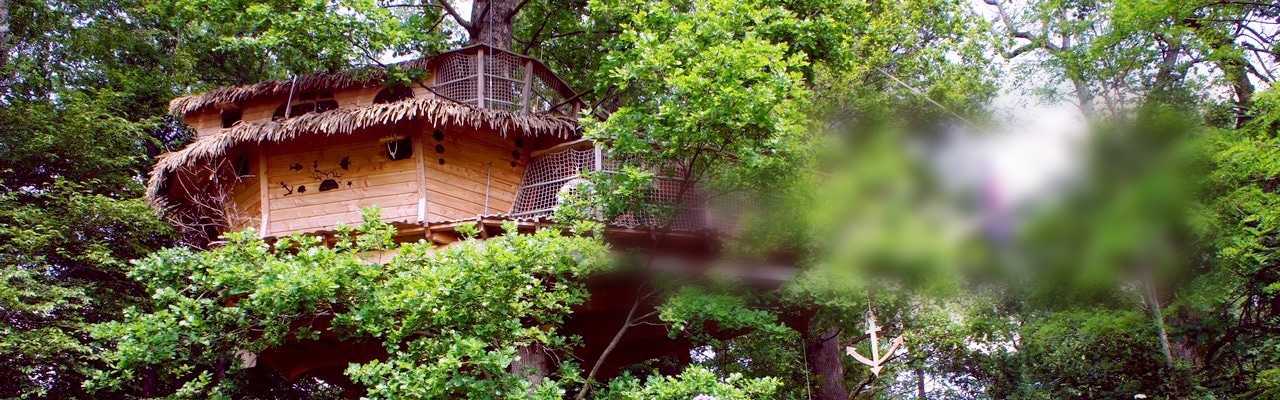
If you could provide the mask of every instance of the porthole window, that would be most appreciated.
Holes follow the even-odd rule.
[[[397,85],[384,88],[375,95],[373,102],[375,104],[383,104],[396,102],[414,97],[413,90],[409,87]]]
[[[304,92],[295,97],[292,102],[287,101],[279,106],[273,115],[273,120],[281,120],[298,116],[313,112],[322,112],[332,110],[338,108],[338,104],[331,92],[323,91],[317,92]]]

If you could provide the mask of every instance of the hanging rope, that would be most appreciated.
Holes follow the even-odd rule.
[[[388,143],[388,152],[392,160],[397,159],[398,148],[400,141],[393,137],[392,137]]]
[[[294,97],[296,87],[297,77],[298,76],[294,75],[291,80],[291,85],[288,99],[287,99],[285,112],[284,119],[291,117],[291,104]]]
[[[908,84],[897,77],[879,68],[875,68],[877,71],[891,79],[912,92],[916,95],[922,98],[970,126],[976,130],[982,130],[979,126],[926,95],[924,92]]]
[[[812,400],[811,386],[810,377],[810,369],[807,356],[807,350],[805,346],[804,339],[803,337],[800,337],[801,353],[803,357],[805,368],[804,373],[806,384],[806,399]]]

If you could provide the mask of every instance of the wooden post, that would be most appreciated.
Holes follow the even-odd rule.
[[[490,190],[492,178],[492,162],[490,162],[487,169],[486,176],[485,196],[484,203],[484,214],[487,215],[489,214],[489,208]]]
[[[418,223],[427,223],[427,180],[425,168],[425,143],[426,138],[423,133],[424,129],[415,129],[412,135],[411,134],[414,149],[418,186]]]
[[[267,173],[268,164],[267,159],[268,156],[267,151],[268,144],[264,143],[259,147],[258,158],[258,169],[260,193],[260,209],[261,213],[260,220],[260,228],[259,233],[261,238],[269,237],[270,216],[269,193],[268,191],[270,186]]]
[[[486,100],[485,89],[486,77],[484,57],[484,48],[479,48],[477,54],[477,106],[481,108],[485,107]]]
[[[531,85],[533,77],[533,64],[532,60],[526,60],[525,65],[525,74],[521,96],[521,106],[522,112],[527,113],[529,112],[529,108]]]

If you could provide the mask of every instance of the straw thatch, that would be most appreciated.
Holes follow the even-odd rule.
[[[427,97],[403,100],[398,102],[350,107],[299,116],[282,121],[265,121],[241,124],[199,139],[182,150],[162,155],[151,174],[147,190],[147,199],[157,206],[164,207],[167,203],[163,198],[170,177],[185,168],[218,159],[234,146],[247,143],[269,143],[282,142],[310,135],[332,136],[352,134],[365,129],[419,121],[431,126],[493,131],[504,136],[513,135],[532,137],[555,137],[567,139],[577,136],[577,122],[571,118],[559,116],[524,114],[481,108],[440,99]]]
[[[220,88],[204,93],[181,97],[171,100],[169,107],[170,113],[179,116],[221,104],[235,104],[260,96],[286,96],[293,90],[299,92],[315,90],[336,90],[357,87],[379,86],[386,78],[386,69],[375,66],[346,72],[330,73],[319,73],[299,76],[293,79],[267,81],[245,86]],[[418,59],[395,64],[395,67],[408,70],[419,69],[426,69],[430,59]]]

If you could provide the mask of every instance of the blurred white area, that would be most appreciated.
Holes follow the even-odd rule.
[[[933,163],[943,185],[953,192],[968,193],[983,191],[985,200],[1000,208],[1014,209],[1056,193],[1074,176],[1082,164],[1080,148],[1086,136],[1086,124],[1075,105],[1067,103],[1048,104],[1027,94],[1007,93],[996,98],[995,126],[989,132],[958,131],[950,133],[935,149]]]

